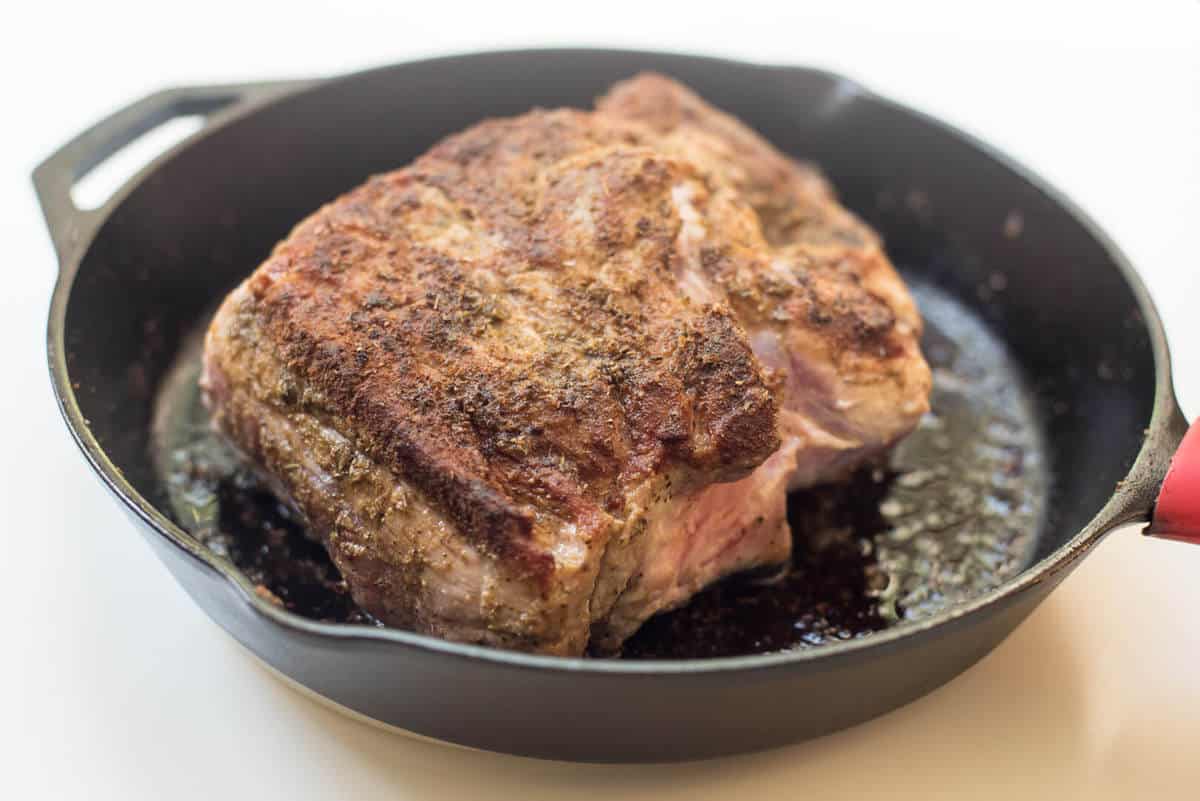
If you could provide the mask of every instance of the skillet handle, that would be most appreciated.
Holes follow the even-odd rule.
[[[100,121],[67,143],[35,168],[33,182],[61,267],[74,260],[123,195],[123,187],[117,191],[99,208],[88,210],[78,209],[71,198],[71,188],[78,180],[103,161],[143,134],[176,117],[191,115],[205,115],[204,131],[216,122],[229,119],[283,95],[312,84],[312,81],[278,81],[254,83],[187,87],[162,90],[135,102]]]
[[[1144,533],[1150,536],[1200,544],[1200,419],[1188,430],[1170,461],[1168,470],[1158,493],[1151,522]]]

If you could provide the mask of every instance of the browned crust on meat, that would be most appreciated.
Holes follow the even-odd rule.
[[[753,237],[734,230],[725,247],[705,249],[700,256],[708,277],[725,289],[743,323],[810,328],[832,348],[836,359],[840,354],[901,355],[920,332],[922,321],[887,257],[875,232],[838,203],[832,187],[815,166],[789,158],[739,120],[715,108],[681,84],[655,73],[644,73],[615,85],[596,102],[599,112],[650,127],[658,136],[659,147],[688,160],[707,176],[714,191],[713,204],[727,206],[743,203],[752,209],[758,225]],[[720,187],[731,187],[733,198],[718,198]],[[710,218],[726,216],[712,211]]]
[[[304,512],[308,529],[322,540],[358,604],[387,623],[464,641],[565,655],[580,654],[588,641],[587,599],[600,563],[579,559],[568,565],[555,565],[549,555],[525,542],[511,543],[508,558],[489,558],[486,568],[480,555],[418,488],[358,450],[339,434],[335,423],[296,409],[284,411],[263,400],[255,379],[285,380],[285,369],[269,348],[255,348],[253,353],[242,352],[230,376],[210,360],[203,379],[216,424],[234,440],[260,469],[274,493]],[[597,515],[579,522],[576,537],[602,546],[613,523],[609,517]],[[212,350],[243,347],[228,338],[233,329],[221,326],[212,330]],[[236,333],[247,344],[255,342],[253,330]],[[453,589],[448,603],[445,588]]]
[[[727,304],[694,304],[679,292],[671,269],[672,249],[681,222],[669,203],[672,186],[697,177],[692,165],[645,147],[646,130],[581,112],[539,110],[515,119],[489,121],[448,139],[411,166],[370,180],[302,222],[245,284],[246,292],[227,302],[215,322],[235,316],[255,320],[257,347],[277,349],[287,375],[262,392],[278,409],[298,409],[328,420],[360,449],[426,493],[476,546],[496,556],[521,559],[543,575],[554,566],[546,553],[556,526],[620,504],[624,487],[652,473],[674,468],[701,484],[743,476],[777,447],[773,386],[753,355],[739,322]]]
[[[922,325],[914,304],[872,231],[843,207],[819,171],[785,156],[747,127],[661,75],[644,75],[615,86],[594,112],[537,110],[515,118],[486,121],[445,140],[410,166],[370,180],[304,220],[220,309],[209,331],[204,382],[214,418],[309,516],[360,605],[386,622],[456,639],[556,653],[581,653],[590,633],[611,648],[646,616],[728,572],[779,558],[789,539],[768,536],[736,555],[740,535],[722,541],[724,523],[704,503],[741,511],[758,507],[761,471],[744,485],[707,486],[744,477],[787,440],[767,472],[778,521],[784,520],[784,488],[830,480],[903,437],[927,408],[930,375],[917,343]],[[709,544],[727,549],[708,562],[695,537],[711,521]]]

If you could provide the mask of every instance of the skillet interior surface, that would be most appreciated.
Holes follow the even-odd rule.
[[[892,258],[930,301],[965,311],[970,325],[1003,351],[995,366],[1012,367],[1013,401],[1026,407],[1045,478],[1022,497],[1036,506],[1032,530],[1016,546],[1030,572],[1084,528],[1109,499],[1141,448],[1154,403],[1155,364],[1149,327],[1110,247],[1055,198],[957,132],[827,74],[801,69],[777,69],[683,56],[605,51],[545,51],[460,57],[385,68],[317,85],[206,132],[164,160],[115,207],[73,273],[68,265],[62,343],[71,396],[106,459],[120,472],[109,483],[128,493],[122,482],[169,518],[180,517],[152,453],[156,401],[187,340],[218,299],[257,265],[298,219],[369,176],[403,165],[443,136],[486,117],[519,113],[533,106],[586,105],[608,85],[643,68],[666,72],[739,117],[788,153],[814,161],[829,175],[844,203],[882,232]],[[150,540],[188,590],[237,637],[302,682],[367,714],[460,742],[522,753],[585,759],[685,758],[744,750],[849,725],[924,693],[978,658],[1015,626],[1053,582],[995,613],[972,633],[953,622],[915,630],[914,645],[885,637],[874,658],[852,666],[839,644],[811,650],[828,654],[820,680],[813,671],[788,691],[806,697],[806,718],[778,700],[769,681],[735,691],[705,714],[726,714],[722,737],[698,731],[682,694],[699,691],[666,662],[653,663],[675,682],[629,713],[650,740],[669,730],[675,738],[646,753],[600,729],[568,741],[553,738],[523,706],[530,733],[522,740],[503,727],[450,722],[414,701],[376,698],[353,671],[340,682],[327,674],[356,663],[378,671],[390,641],[318,640],[318,629],[298,627],[286,647],[278,634],[260,631],[193,562],[180,561],[165,538]],[[447,666],[412,652],[411,674],[433,676]],[[618,686],[596,674],[595,705],[611,705]],[[515,662],[488,668],[500,684],[524,670]],[[471,666],[458,661],[459,692],[469,701]],[[536,692],[551,698],[556,687],[543,671]],[[816,664],[800,652],[795,662],[763,661],[764,666]],[[512,678],[513,699],[522,697],[518,678]],[[303,651],[307,664],[286,664]]]

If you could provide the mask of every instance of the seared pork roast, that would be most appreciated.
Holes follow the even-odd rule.
[[[202,386],[215,423],[256,465],[324,543],[359,605],[384,623],[461,641],[561,655],[615,651],[649,616],[683,604],[702,587],[730,574],[787,563],[792,545],[784,505],[787,491],[839,479],[907,434],[927,409],[931,375],[918,347],[921,324],[915,305],[873,232],[840,205],[818,171],[783,155],[749,129],[667,78],[646,74],[615,86],[591,112],[562,109],[486,121],[443,141],[408,167],[372,179],[305,219],[222,305],[208,332]]]

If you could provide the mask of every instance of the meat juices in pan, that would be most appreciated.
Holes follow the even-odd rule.
[[[666,79],[649,75],[620,85],[591,113],[560,110],[483,123],[443,142],[408,168],[377,178],[314,214],[225,302],[208,334],[202,383],[218,426],[255,462],[277,496],[288,499],[328,550],[358,605],[387,623],[455,639],[551,653],[614,652],[650,615],[679,606],[720,577],[784,562],[793,548],[785,511],[785,491],[837,480],[888,450],[926,411],[930,374],[916,344],[922,320],[872,232],[839,206],[817,172],[783,157],[748,129]]]

